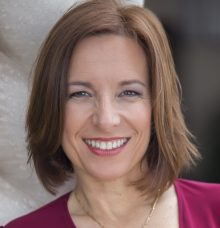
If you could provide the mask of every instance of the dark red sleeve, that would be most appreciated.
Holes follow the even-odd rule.
[[[69,193],[48,204],[39,209],[28,214],[24,216],[18,218],[14,220],[7,224],[4,228],[51,228],[49,227],[56,228],[76,228],[72,221],[67,208],[67,202],[69,194]]]
[[[179,222],[180,228],[193,228],[197,227],[202,228],[220,228],[220,184],[212,184],[194,181],[190,181],[181,179],[178,179],[175,184],[176,191],[178,199],[179,213]]]

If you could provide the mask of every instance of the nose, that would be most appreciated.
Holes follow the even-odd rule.
[[[118,111],[113,102],[114,101],[104,100],[98,104],[95,111],[93,115],[93,123],[98,127],[103,130],[108,131],[117,126],[120,124],[120,116]]]

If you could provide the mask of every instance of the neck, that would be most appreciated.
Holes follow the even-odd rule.
[[[146,214],[151,208],[153,199],[147,201],[136,188],[135,186],[126,184],[129,183],[122,178],[113,181],[109,181],[101,182],[97,180],[89,180],[89,178],[85,178],[78,177],[76,186],[75,191],[80,199],[80,201],[86,211],[102,223],[105,224],[112,224],[112,228],[120,221],[120,225],[122,228],[123,221],[127,222],[129,218],[132,220],[135,211],[135,219],[137,222],[137,215],[140,216],[140,221],[142,221]]]

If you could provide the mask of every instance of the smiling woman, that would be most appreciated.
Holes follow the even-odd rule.
[[[88,175],[103,181],[112,180],[122,177],[128,179],[135,172],[141,172],[140,167],[140,163],[146,151],[150,139],[151,123],[151,106],[149,86],[149,79],[147,63],[144,51],[137,42],[130,38],[116,35],[106,35],[93,36],[85,39],[78,43],[74,51],[70,64],[68,82],[69,80],[68,97],[65,108],[64,125],[62,146],[68,157],[73,164],[77,176],[81,181],[80,175]]]
[[[5,228],[33,227],[87,227],[91,228],[104,227],[142,227],[203,228],[220,226],[219,211],[220,211],[219,186],[178,179],[180,173],[184,168],[193,164],[199,153],[191,141],[192,136],[185,125],[180,106],[179,84],[165,32],[157,17],[150,10],[135,6],[126,6],[115,0],[91,0],[71,7],[56,24],[49,34],[41,50],[35,67],[33,85],[26,122],[29,161],[33,161],[38,176],[45,188],[51,193],[55,193],[56,187],[63,184],[74,173],[77,185],[73,191],[34,212],[10,222]],[[203,201],[203,207],[198,203]]]

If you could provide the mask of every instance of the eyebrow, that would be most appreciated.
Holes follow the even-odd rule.
[[[91,89],[95,87],[89,82],[81,81],[71,81],[73,82],[69,82],[68,85],[68,86],[72,86],[77,85],[86,87]],[[137,80],[123,80],[125,81],[121,81],[120,84],[119,82],[120,86],[124,86],[134,84],[139,84],[144,87],[147,87],[147,85],[141,81]]]
[[[122,86],[134,84],[139,84],[145,87],[147,87],[147,85],[141,81],[137,80],[126,80],[121,82],[120,83],[121,87]]]
[[[77,85],[82,86],[90,88],[93,88],[93,85],[91,83],[82,81],[71,81],[73,82],[69,82],[68,85],[69,86],[71,86],[74,85],[72,86]]]

